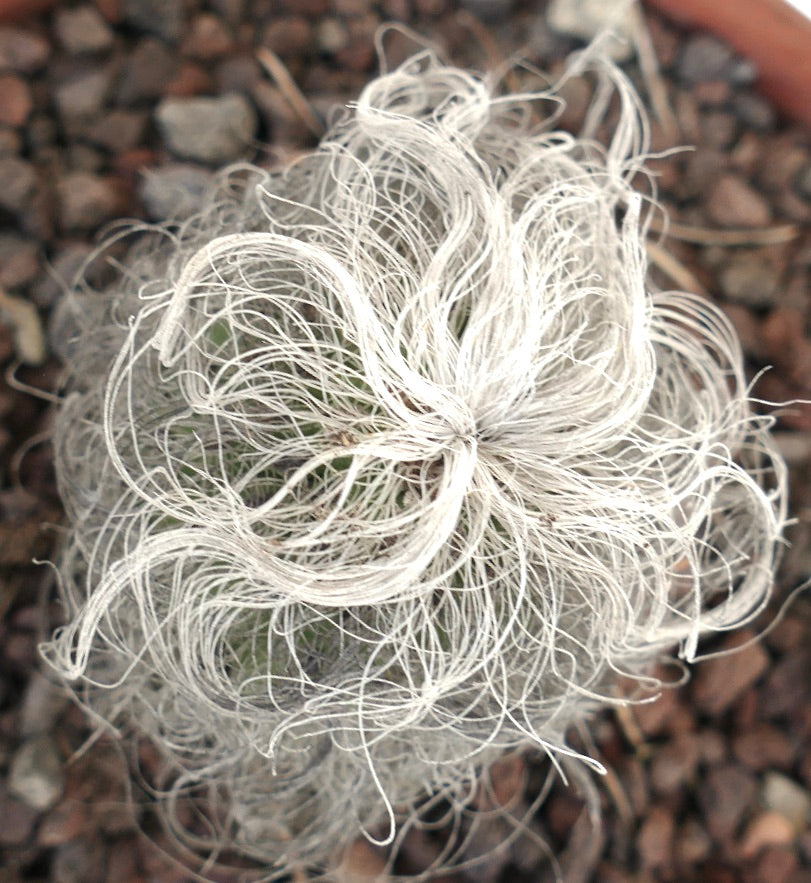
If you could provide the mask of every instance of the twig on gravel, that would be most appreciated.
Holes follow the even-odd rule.
[[[647,241],[646,246],[647,253],[651,262],[682,289],[706,296],[707,290],[690,270],[670,253],[655,242]]]
[[[267,47],[260,47],[257,51],[256,55],[259,62],[280,90],[285,98],[307,127],[315,136],[320,138],[324,133],[324,127],[312,107],[279,57]]]
[[[658,61],[645,18],[640,8],[634,4],[630,9],[632,33],[642,75],[645,81],[654,114],[661,124],[665,136],[669,142],[675,143],[679,136],[679,124],[668,102],[666,85],[661,75]]]
[[[737,228],[731,229],[716,229],[708,227],[670,222],[665,225],[660,219],[651,218],[651,230],[663,234],[667,237],[694,244],[705,245],[736,246],[766,246],[786,243],[795,240],[800,234],[800,228],[793,224],[782,224],[754,229]]]

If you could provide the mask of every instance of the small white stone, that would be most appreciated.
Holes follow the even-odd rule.
[[[797,831],[801,831],[811,825],[811,795],[809,791],[793,780],[780,773],[770,772],[764,778],[761,794],[761,800],[766,808],[776,811],[791,821]]]
[[[51,807],[59,800],[64,788],[65,780],[62,760],[54,740],[50,736],[44,735],[23,743],[15,753],[11,761],[8,782],[8,790],[11,795],[18,798],[36,810],[43,811]]]
[[[547,22],[550,28],[559,33],[590,41],[603,31],[608,29],[612,30],[614,35],[606,44],[606,50],[614,60],[623,61],[631,57],[634,50],[632,38],[633,27],[630,4],[609,3],[604,0],[551,0],[546,12]]]

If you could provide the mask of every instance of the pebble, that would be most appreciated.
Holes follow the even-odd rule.
[[[153,220],[158,221],[186,217],[198,210],[213,179],[212,171],[189,164],[173,163],[145,171],[139,189],[139,194],[149,217]]]
[[[37,811],[29,805],[10,796],[4,787],[0,784],[0,818],[2,822],[0,826],[0,846],[7,847],[20,846],[30,839],[38,816]]]
[[[122,12],[124,20],[144,32],[157,36],[169,43],[176,43],[181,36],[181,32],[184,22],[184,8],[183,0],[122,0]]]
[[[764,777],[761,792],[761,801],[766,808],[779,813],[790,821],[797,833],[811,826],[811,795],[808,790],[781,773],[772,771],[767,773]]]
[[[0,128],[0,157],[18,155],[22,152],[23,146],[22,139],[19,132],[8,128]]]
[[[762,132],[767,132],[773,130],[777,121],[777,114],[773,106],[760,96],[749,92],[740,92],[735,94],[732,100],[732,107],[739,120],[747,127]]]
[[[769,657],[761,643],[755,642],[734,653],[718,656],[702,662],[697,668],[692,688],[692,696],[699,709],[706,713],[716,716],[724,713],[747,688],[756,682],[769,666]],[[732,635],[724,641],[722,648],[725,652],[740,647],[754,638],[754,633],[749,630],[742,630]]]
[[[43,811],[56,804],[62,793],[65,783],[63,763],[56,744],[50,735],[41,735],[22,744],[12,757],[8,778],[8,788],[11,795],[21,800],[35,810]]]
[[[50,810],[40,823],[37,834],[37,840],[44,848],[50,848],[70,841],[81,835],[86,829],[88,821],[88,814],[84,804],[73,799],[64,799]]]
[[[94,117],[101,112],[111,88],[114,72],[112,68],[100,67],[81,71],[56,84],[54,91],[55,100],[63,122],[74,120],[86,120]]]
[[[798,172],[795,179],[794,184],[800,196],[807,200],[811,201],[811,162],[807,162]]]
[[[736,303],[728,302],[721,305],[724,312],[733,325],[740,341],[744,352],[748,357],[761,360],[769,354],[762,338],[760,321],[749,308]]]
[[[725,173],[717,180],[706,201],[706,207],[709,218],[721,227],[733,227],[756,228],[766,226],[772,221],[771,209],[767,200],[738,175],[733,173]]]
[[[100,53],[111,49],[114,43],[113,31],[96,8],[90,4],[57,10],[54,19],[54,25],[57,37],[63,46],[70,54],[77,55]]]
[[[460,0],[461,7],[469,12],[480,21],[486,24],[496,24],[504,21],[508,19],[514,7],[514,0]]]
[[[274,20],[267,25],[262,34],[261,44],[283,58],[305,55],[314,47],[314,34],[310,23],[304,18],[300,16],[292,16]]]
[[[712,841],[703,825],[694,818],[688,818],[681,826],[675,840],[675,857],[677,862],[691,866],[698,864],[707,858],[712,849]]]
[[[735,757],[750,770],[759,771],[771,767],[785,769],[791,766],[795,754],[792,744],[784,732],[773,725],[765,722],[760,722],[752,729],[734,736],[732,746]]]
[[[667,868],[672,864],[675,827],[673,813],[662,807],[654,806],[648,812],[643,820],[637,836],[636,845],[643,869],[649,870]]]
[[[766,846],[786,845],[793,842],[796,835],[794,827],[789,819],[777,811],[765,811],[757,815],[748,825],[741,840],[741,855],[746,858],[753,858]]]
[[[319,22],[315,28],[315,33],[316,41],[320,50],[329,54],[333,54],[338,52],[346,47],[349,41],[349,35],[346,26],[341,19],[333,17],[326,17]]]
[[[675,192],[679,198],[686,199],[698,197],[703,199],[727,166],[727,159],[723,152],[713,148],[699,147],[686,155],[683,174]]]
[[[231,92],[249,92],[259,81],[265,81],[260,67],[255,59],[249,56],[237,55],[225,59],[217,65],[214,74],[217,90],[222,93]]]
[[[624,61],[631,57],[634,51],[632,19],[628,8],[624,8],[599,0],[551,0],[546,9],[546,20],[550,28],[559,33],[589,42],[606,28],[611,28],[617,36],[607,42],[606,47],[611,57],[618,61]]]
[[[41,277],[35,286],[32,295],[38,304],[45,307],[54,305],[64,292],[71,287],[76,274],[91,252],[91,246],[85,243],[69,241],[59,247],[50,262],[49,271]]]
[[[674,794],[680,789],[689,787],[694,777],[699,759],[699,747],[696,735],[692,733],[684,733],[679,735],[656,752],[650,765],[650,780],[654,789],[661,794]]]
[[[176,76],[180,66],[177,54],[157,39],[145,38],[138,43],[126,62],[117,91],[117,101],[122,104],[137,104],[157,98],[164,94],[165,87]]]
[[[177,97],[186,98],[201,95],[213,91],[214,82],[207,69],[197,62],[188,61],[181,64],[175,76],[166,86],[163,93],[165,97]]]
[[[736,141],[738,133],[738,121],[732,113],[721,109],[703,111],[701,124],[703,133],[702,142],[711,147],[722,149],[727,149]]]
[[[751,774],[739,766],[731,764],[725,764],[710,769],[698,788],[698,799],[703,811],[707,829],[712,837],[717,841],[726,841],[735,834],[747,810],[757,795],[757,782]]]
[[[700,33],[692,36],[685,41],[677,60],[676,71],[680,79],[689,85],[704,80],[729,80],[733,72],[734,54],[728,46],[709,34]]]
[[[781,277],[781,273],[778,267],[762,253],[758,251],[747,250],[733,252],[719,274],[720,288],[726,298],[754,309],[764,308],[774,304]]]
[[[28,85],[25,80],[14,74],[0,75],[0,126],[20,127],[26,122],[33,108],[32,96]]]
[[[135,147],[140,143],[145,132],[148,121],[148,115],[146,111],[115,108],[105,115],[90,127],[87,132],[88,139],[93,143],[115,154],[123,153]]]
[[[234,43],[233,37],[222,21],[213,14],[203,13],[198,15],[191,21],[189,31],[182,44],[182,52],[186,55],[204,61],[211,61],[226,55],[233,49]]]
[[[9,70],[24,74],[32,74],[44,67],[49,58],[51,50],[48,41],[42,35],[18,27],[6,26],[0,28],[0,70]]]
[[[38,241],[20,236],[14,233],[0,233],[0,288],[12,290],[24,287],[35,279],[40,269],[40,245]]]
[[[209,4],[213,10],[223,18],[226,22],[237,24],[244,18],[244,10],[245,0],[209,0]]]
[[[808,879],[811,874],[811,870],[801,871],[799,879],[794,873],[798,864],[798,859],[793,850],[787,847],[773,846],[766,846],[757,864],[756,871],[758,883],[808,883]]]
[[[52,729],[69,701],[65,688],[61,685],[53,681],[40,672],[34,672],[29,681],[23,697],[20,720],[20,735],[24,738],[29,738],[47,732]]]
[[[161,101],[156,110],[156,120],[162,136],[169,150],[178,157],[215,165],[224,164],[245,156],[256,133],[257,119],[253,106],[242,94],[230,94],[225,96],[182,99],[171,98]]]
[[[76,171],[64,175],[59,182],[58,187],[61,227],[67,231],[91,230],[118,216],[124,207],[123,195],[113,179],[83,171]]]
[[[0,208],[4,209],[12,214],[19,214],[28,204],[37,186],[37,175],[33,165],[21,159],[10,157],[0,158]]]
[[[87,883],[87,881],[100,881],[104,879],[105,849],[103,843],[96,837],[84,836],[60,845],[55,851],[51,867],[51,880],[55,883]]]
[[[277,87],[266,81],[259,81],[251,90],[251,95],[258,109],[270,139],[275,147],[286,145],[300,145],[307,140],[309,131],[301,116],[291,106],[289,102]],[[318,114],[318,106],[316,102],[314,109]]]

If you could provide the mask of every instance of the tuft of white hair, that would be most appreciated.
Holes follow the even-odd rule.
[[[738,341],[715,306],[692,294],[653,290],[646,273],[645,244],[650,203],[631,185],[644,166],[648,130],[638,99],[620,72],[597,55],[588,62],[602,85],[593,115],[603,112],[609,91],[619,97],[617,126],[608,146],[558,131],[532,116],[556,91],[505,97],[487,77],[448,67],[424,52],[373,82],[315,152],[278,174],[247,166],[225,171],[200,214],[145,238],[108,292],[76,292],[64,309],[77,333],[64,348],[69,392],[56,428],[56,465],[72,528],[60,568],[69,621],[42,650],[98,716],[116,725],[126,720],[153,740],[177,770],[166,804],[202,783],[224,803],[213,839],[259,858],[274,872],[323,859],[346,838],[380,823],[393,839],[395,817],[437,790],[465,804],[478,774],[507,750],[534,743],[557,759],[576,754],[566,743],[566,729],[617,698],[616,681],[634,677],[650,688],[652,663],[674,646],[690,661],[702,633],[736,628],[760,613],[769,597],[785,513],[785,471],[768,438],[769,421],[751,412]]]

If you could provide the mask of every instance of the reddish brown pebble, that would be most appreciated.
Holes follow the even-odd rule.
[[[666,869],[672,865],[674,832],[675,827],[672,813],[662,807],[654,806],[643,821],[637,839],[637,849],[643,869]]]
[[[731,96],[731,85],[727,80],[718,80],[707,80],[696,83],[693,89],[693,94],[697,101],[702,105],[716,106],[725,104]]]
[[[780,847],[766,847],[757,863],[756,870],[758,883],[793,883],[793,873],[798,865],[798,858],[792,850]]]
[[[26,82],[20,77],[13,74],[0,75],[0,125],[18,127],[24,124],[31,112],[33,104],[30,90]]]
[[[314,46],[314,33],[309,23],[304,17],[297,16],[273,20],[265,29],[262,35],[261,45],[266,47],[283,58],[299,56],[309,51]]]
[[[689,865],[696,865],[708,857],[712,849],[712,841],[708,834],[704,825],[695,818],[688,818],[680,828],[675,839],[675,858],[678,863]]]
[[[0,785],[0,818],[2,822],[0,826],[0,847],[18,846],[24,843],[30,838],[38,815],[37,811],[26,804],[9,796],[3,785]]]
[[[49,811],[40,824],[37,838],[39,843],[45,847],[52,847],[68,842],[81,834],[85,827],[87,820],[87,814],[84,804],[68,799],[63,801]]]
[[[769,225],[772,220],[771,209],[767,201],[742,178],[735,173],[727,173],[722,175],[710,192],[706,202],[707,214],[712,221],[722,227],[731,227],[756,228]]]
[[[213,91],[213,79],[204,68],[194,63],[189,62],[182,64],[176,75],[166,85],[164,91],[165,96],[180,97],[190,97],[204,95]]]
[[[724,842],[731,838],[737,830],[747,810],[757,796],[757,783],[752,775],[737,765],[728,764],[711,769],[699,786],[698,798],[704,812],[707,829],[714,840]]]
[[[233,38],[221,20],[215,16],[207,13],[201,13],[192,20],[189,32],[181,47],[183,54],[204,61],[210,61],[221,57],[230,52],[234,44]]]
[[[699,743],[697,735],[693,733],[685,733],[679,735],[656,752],[653,758],[650,769],[650,777],[653,788],[661,794],[671,794],[690,785],[696,770],[699,758]]]
[[[753,729],[736,735],[733,740],[733,752],[736,758],[750,770],[759,771],[769,767],[775,767],[781,769],[786,769],[791,766],[794,756],[794,748],[785,733],[780,729],[768,723],[758,723]]]
[[[111,24],[118,24],[121,20],[123,14],[122,5],[122,0],[94,0],[95,5],[104,18]]]
[[[769,657],[761,644],[757,642],[752,643],[755,636],[751,630],[743,630],[729,637],[722,646],[722,651],[731,651],[742,646],[742,649],[712,658],[698,665],[692,691],[693,697],[698,707],[706,713],[717,716],[725,712],[748,687],[756,682],[769,666]]]

